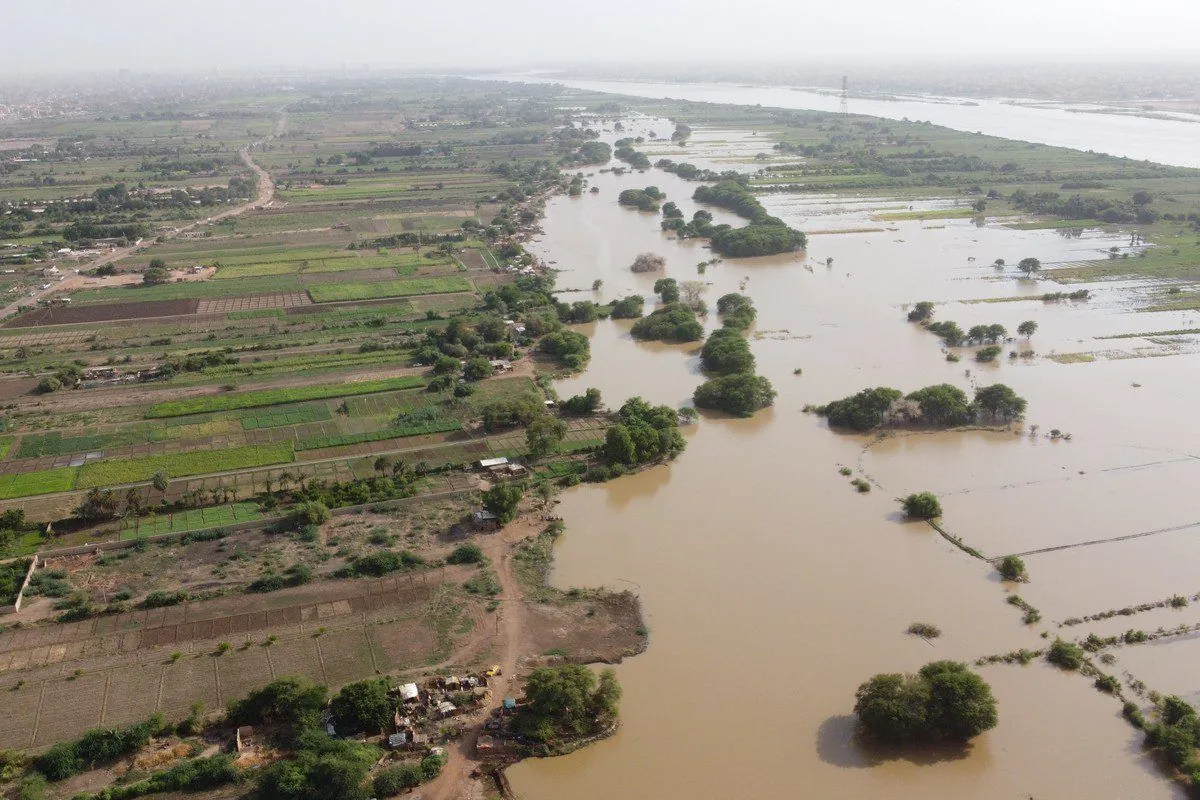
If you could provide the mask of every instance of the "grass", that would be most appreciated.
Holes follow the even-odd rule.
[[[243,469],[294,461],[294,454],[290,442],[270,445],[249,446],[121,459],[102,460],[89,463],[80,468],[75,488],[88,488],[133,483],[148,480],[157,472],[162,472],[169,478],[173,478]]]
[[[5,458],[8,454],[14,441],[14,437],[8,436],[0,436],[0,459]]]
[[[1055,354],[1047,356],[1048,359],[1060,364],[1083,363],[1090,363],[1096,360],[1095,354],[1090,353],[1064,353],[1060,354]]]
[[[0,476],[0,499],[9,499],[67,491],[74,487],[79,468],[65,467],[39,471]]]
[[[966,208],[952,209],[894,212],[877,213],[871,215],[871,219],[877,221],[896,221],[968,218],[981,215],[972,209]]]
[[[126,302],[233,297],[260,294],[272,294],[303,291],[304,287],[296,275],[284,275],[217,281],[198,281],[180,282],[147,287],[138,285],[108,287],[77,292],[70,295],[74,305],[113,302]]]
[[[420,278],[370,283],[328,283],[309,286],[309,293],[315,303],[332,302],[340,302],[369,299],[463,292],[472,292],[474,288],[470,281],[462,277],[453,276],[437,278]]]
[[[264,390],[226,394],[159,403],[151,406],[147,413],[148,418],[169,417],[268,406],[312,400],[373,393],[420,387],[426,384],[422,378],[413,376],[381,380]]]

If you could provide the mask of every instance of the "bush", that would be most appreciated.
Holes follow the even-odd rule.
[[[318,526],[328,521],[331,517],[331,513],[326,504],[320,501],[300,501],[290,511],[287,518],[288,523],[293,529],[298,530],[307,526]]]
[[[888,387],[878,387],[873,389],[865,389],[852,396],[832,402],[816,410],[825,417],[831,426],[846,427],[860,431],[865,431],[881,425],[890,406],[902,397],[902,392]]]
[[[567,413],[579,415],[585,415],[594,413],[600,409],[602,402],[600,390],[595,388],[588,388],[583,395],[575,395],[560,404],[560,408]]]
[[[718,377],[706,382],[696,389],[693,397],[696,407],[720,410],[743,417],[750,417],[758,410],[771,406],[777,394],[767,378],[746,372]]]
[[[485,558],[483,551],[478,545],[471,543],[458,546],[446,559],[447,563],[452,564],[471,564],[482,563]]]
[[[865,734],[892,743],[908,743],[930,741],[947,741],[964,742],[994,727],[998,720],[996,702],[987,683],[963,664],[949,661],[928,663],[916,676],[896,673],[877,675],[857,688],[855,710]]]
[[[463,370],[463,374],[464,378],[470,381],[477,381],[489,377],[493,374],[493,369],[489,360],[481,357],[468,359]]]
[[[281,724],[297,729],[315,725],[326,703],[327,691],[326,686],[314,684],[305,678],[295,677],[283,677],[247,694],[244,698],[230,702],[227,709],[230,724],[240,725]]]
[[[406,763],[386,768],[374,777],[373,785],[374,792],[379,797],[389,797],[397,795],[405,790],[414,788],[422,782],[423,775],[420,765]]]
[[[1022,559],[1016,556],[1011,555],[1003,557],[998,565],[998,569],[1003,579],[1007,581],[1026,581],[1028,578],[1025,564]]]
[[[908,495],[902,502],[903,509],[908,517],[916,519],[931,519],[941,516],[942,509],[936,496],[929,492],[921,492]]]
[[[641,317],[643,315],[644,299],[641,295],[635,295],[621,299],[613,303],[610,316],[614,319],[632,319]]]
[[[1085,654],[1082,648],[1075,644],[1056,638],[1047,653],[1047,661],[1066,670],[1077,670],[1084,664]]]
[[[731,328],[737,330],[744,330],[752,324],[756,317],[756,311],[750,298],[738,293],[729,293],[719,298],[717,302],[717,312],[724,317],[723,324],[726,328]]]
[[[934,303],[927,301],[922,301],[915,304],[913,308],[908,312],[907,317],[908,321],[913,322],[922,322],[931,318],[934,310]]]

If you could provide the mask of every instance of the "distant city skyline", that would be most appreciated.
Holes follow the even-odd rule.
[[[443,4],[412,3],[405,0],[344,0],[336,3],[307,0],[211,0],[203,4],[133,0],[44,0],[6,8],[0,68],[8,77],[52,73],[129,71],[152,72],[307,68],[312,70],[378,68],[461,70],[592,63],[765,60],[838,64],[864,58],[948,59],[1123,60],[1196,60],[1200,5],[1194,0],[1157,0],[1132,8],[1123,0],[1016,0],[992,6],[949,0],[860,0],[853,5],[743,0],[735,4],[698,0],[647,3],[622,0],[593,4],[564,3],[559,0],[510,0],[504,3],[464,0]]]

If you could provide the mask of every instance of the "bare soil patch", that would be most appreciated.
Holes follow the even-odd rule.
[[[143,301],[54,308],[42,308],[17,317],[3,324],[5,328],[17,328],[47,325],[61,325],[184,315],[196,313],[200,300]]]

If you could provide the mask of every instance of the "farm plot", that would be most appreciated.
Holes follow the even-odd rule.
[[[198,300],[181,299],[138,302],[117,302],[101,305],[52,308],[42,308],[14,318],[4,324],[4,328],[20,328],[36,326],[80,324],[128,319],[137,319],[184,315],[197,313]]]
[[[64,467],[33,472],[0,475],[0,499],[11,499],[67,491],[74,488],[78,468]]]
[[[325,404],[312,404],[290,408],[272,409],[254,412],[242,416],[241,423],[244,430],[256,430],[325,421],[331,419],[331,412]]]
[[[309,296],[304,292],[285,293],[206,299],[198,302],[197,313],[201,314],[258,311],[273,309],[285,309],[312,304]]]
[[[236,470],[294,461],[294,454],[289,444],[282,443],[270,446],[249,446],[123,459],[104,460],[88,463],[81,468],[76,484],[79,489],[133,483],[148,480],[158,471],[170,478]]]
[[[75,292],[70,296],[75,304],[89,304],[142,301],[192,300],[277,294],[301,291],[302,287],[296,276],[284,275],[221,281],[192,281],[171,283],[148,287],[139,285],[106,287]]]
[[[245,502],[199,509],[192,509],[179,513],[173,513],[138,519],[135,525],[122,530],[120,538],[125,539],[139,538],[168,533],[175,533],[215,528],[262,519],[261,511],[256,503]]]
[[[462,424],[456,420],[441,420],[421,425],[391,428],[377,431],[354,434],[314,437],[298,440],[295,445],[295,450],[305,450],[344,446],[348,445],[449,432],[461,430]]]
[[[474,288],[470,281],[462,277],[452,276],[437,278],[419,278],[371,283],[320,284],[309,287],[309,293],[315,303],[351,301],[355,300],[464,292],[472,292]]]
[[[277,405],[311,400],[388,391],[424,386],[425,382],[422,378],[413,376],[382,380],[263,390],[186,399],[155,404],[146,412],[149,417],[169,417]]]

